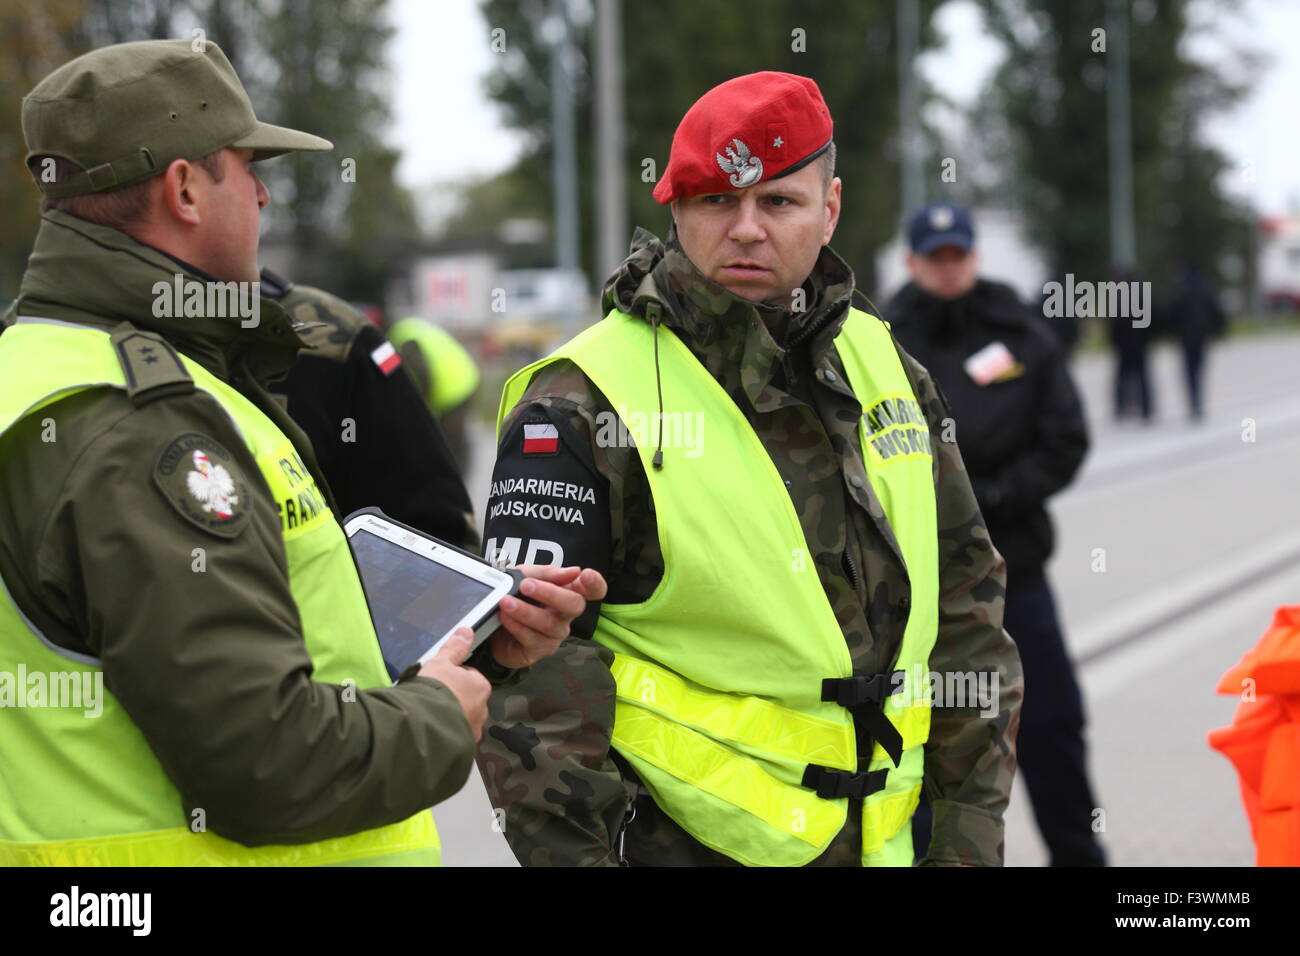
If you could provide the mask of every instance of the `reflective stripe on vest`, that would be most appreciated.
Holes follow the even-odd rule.
[[[102,710],[96,717],[69,707],[0,707],[0,765],[17,771],[0,775],[0,865],[42,864],[169,865],[307,865],[312,864],[437,865],[441,852],[431,813],[423,812],[398,823],[345,837],[294,846],[246,847],[205,830],[185,814],[181,798],[131,718],[105,687],[99,694]],[[342,531],[308,471],[297,461],[291,441],[251,402],[191,360],[181,357],[197,388],[213,399],[229,416],[259,466],[261,477],[280,508],[289,587],[295,599],[316,681],[366,688],[389,685],[359,580]],[[125,388],[125,378],[107,332],[64,323],[24,320],[0,335],[0,434],[22,419],[88,387]],[[0,580],[0,671],[66,675],[72,681],[103,681],[98,660],[53,646],[23,615]]]
[[[318,866],[354,863],[376,857],[394,857],[381,861],[386,865],[399,862],[401,854],[410,854],[410,865],[429,865],[424,852],[439,845],[432,814],[426,811],[394,825],[373,829],[353,836],[295,846],[246,847],[207,832],[194,833],[184,828],[91,839],[26,843],[0,842],[0,866],[234,866]]]
[[[930,712],[926,670],[937,627],[937,539],[930,437],[888,332],[879,320],[851,310],[836,342],[850,383],[863,406],[864,469],[897,538],[911,577],[913,607],[893,670],[905,670],[902,692],[886,699],[883,711],[903,736],[903,756],[897,768],[877,744],[866,767],[859,767],[850,711],[819,698],[822,678],[851,676],[846,642],[819,582],[797,514],[770,456],[735,404],[668,327],[658,330],[664,416],[660,420],[654,372],[654,333],[647,322],[615,312],[546,359],[517,373],[505,387],[497,425],[520,398],[537,369],[560,357],[577,363],[615,408],[635,443],[651,487],[666,570],[653,595],[636,605],[603,604],[594,638],[614,650],[617,699],[613,745],[627,758],[660,807],[699,842],[750,865],[801,865],[818,857],[843,826],[848,799],[823,799],[800,783],[809,763],[849,771],[889,769],[884,788],[863,800],[863,864],[911,865],[910,818],[919,797]],[[618,439],[619,430],[597,421],[597,441]],[[661,432],[664,438],[662,471],[650,463]]]

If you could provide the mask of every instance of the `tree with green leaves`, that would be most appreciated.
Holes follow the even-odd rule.
[[[0,139],[0,229],[0,296],[13,298],[36,227],[40,201],[25,172],[18,110],[22,96],[54,68],[91,48],[135,40],[201,36],[220,45],[240,74],[261,119],[321,134],[336,144],[333,153],[292,154],[258,166],[274,197],[266,213],[272,239],[288,243],[294,254],[293,279],[322,285],[345,297],[377,301],[421,241],[411,198],[394,177],[398,154],[383,142],[387,117],[385,54],[391,32],[387,0],[337,0],[328,4],[297,0],[145,0],[129,4],[111,0],[0,0],[0,122],[14,134]]]
[[[1099,280],[1111,273],[1107,122],[1105,0],[979,0],[987,26],[1005,47],[1005,56],[980,99],[974,125],[984,146],[1004,173],[992,187],[1025,214],[1030,239],[1042,247],[1054,273]],[[1241,241],[1246,215],[1224,196],[1221,179],[1228,160],[1200,136],[1204,118],[1239,101],[1255,61],[1239,50],[1233,63],[1202,64],[1189,56],[1186,40],[1192,29],[1190,5],[1180,0],[1137,0],[1129,6],[1131,119],[1138,276],[1164,283],[1172,279],[1181,263],[1193,260],[1208,272]],[[1233,0],[1219,0],[1212,6],[1224,14],[1236,6]]]
[[[632,223],[664,235],[670,214],[651,198],[654,182],[666,167],[672,136],[683,114],[699,96],[725,79],[765,69],[811,76],[819,85],[836,121],[837,172],[844,180],[844,207],[833,245],[856,271],[860,287],[873,287],[875,251],[895,233],[899,216],[897,44],[893,2],[845,3],[826,0],[751,0],[745,4],[667,0],[654,4],[624,3],[622,48],[627,124],[626,173]],[[483,0],[482,9],[488,29],[504,29],[505,49],[486,81],[489,94],[503,106],[508,124],[531,135],[532,145],[518,165],[495,182],[536,191],[532,210],[549,216],[551,128],[549,89],[550,47],[546,23],[551,5],[547,0]],[[574,23],[577,58],[569,67],[577,85],[579,175],[584,267],[590,272],[594,256],[594,142],[600,131],[593,128],[590,74],[592,31],[590,22]],[[935,43],[930,21],[941,0],[920,3],[921,50]]]

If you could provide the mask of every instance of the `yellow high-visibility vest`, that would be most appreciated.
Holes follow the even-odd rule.
[[[897,764],[879,736],[868,758],[860,761],[851,712],[828,687],[862,690],[866,677],[854,682],[847,644],[819,580],[789,492],[766,450],[734,402],[669,327],[658,327],[663,416],[659,418],[652,325],[616,311],[541,361],[520,371],[505,385],[497,427],[539,369],[560,357],[576,363],[607,398],[634,439],[650,485],[664,564],[663,578],[650,598],[638,604],[602,604],[594,639],[615,651],[616,715],[612,744],[628,760],[661,808],[696,840],[746,865],[804,865],[819,856],[845,824],[849,793],[863,796],[862,864],[912,865],[910,820],[919,798],[931,716],[927,664],[937,634],[938,590],[936,504],[930,431],[885,324],[873,316],[851,309],[834,344],[861,408],[862,475],[844,474],[845,481],[870,482],[898,543],[911,585],[911,609],[904,636],[878,707],[901,738]],[[651,461],[662,432],[663,468]],[[692,442],[674,441],[691,430]]]
[[[414,343],[421,351],[429,371],[429,379],[425,400],[436,415],[441,415],[464,403],[479,385],[480,372],[472,356],[458,340],[444,329],[418,317],[407,317],[393,324],[386,335],[399,352],[409,342]]]
[[[102,713],[90,720],[80,709],[61,707],[0,708],[0,860],[0,865],[110,866],[273,865],[439,865],[441,848],[429,810],[400,822],[345,837],[292,846],[247,847],[190,825],[179,795],[141,733],[117,699],[104,688]],[[313,507],[283,530],[290,588],[297,605],[316,680],[333,684],[352,680],[359,689],[389,685],[362,588],[343,531],[328,507]],[[0,338],[0,434],[25,417],[79,391],[96,387],[127,388],[125,374],[107,332],[70,323],[21,319]],[[325,503],[308,472],[295,470],[298,484],[278,463],[295,455],[292,443],[277,426],[243,395],[186,357],[180,356],[196,387],[210,395],[233,420],[276,500],[294,500],[309,486],[315,502]],[[32,628],[0,581],[0,671],[83,675],[101,670],[98,660],[57,647]]]

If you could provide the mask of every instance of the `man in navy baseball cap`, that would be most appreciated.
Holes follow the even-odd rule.
[[[907,231],[911,252],[907,258],[909,271],[920,286],[939,298],[949,300],[961,297],[974,288],[978,275],[978,257],[974,250],[974,227],[969,211],[962,206],[951,203],[933,203],[922,208],[912,218]]]
[[[1036,821],[1054,865],[1103,866],[1106,854],[1091,826],[1095,801],[1086,766],[1085,714],[1082,695],[1066,647],[1045,569],[1055,542],[1046,503],[1074,479],[1088,448],[1087,426],[1063,353],[1047,324],[1023,306],[1012,287],[981,277],[971,214],[958,204],[943,202],[924,206],[909,220],[907,265],[912,280],[897,293],[886,313],[898,342],[935,377],[946,397],[961,443],[962,456],[993,544],[1005,560],[1007,579],[1004,604],[1005,627],[1017,644],[1027,685],[1037,688],[1022,711],[1017,746],[1018,767],[1028,787]],[[931,811],[924,795],[913,821],[916,852],[924,854]]]
[[[968,251],[974,246],[974,228],[969,211],[962,206],[950,203],[933,203],[922,208],[913,217],[909,226],[909,241],[913,252],[919,255],[926,255],[942,247],[949,246]]]

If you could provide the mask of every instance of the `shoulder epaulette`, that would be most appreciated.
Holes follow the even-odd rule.
[[[195,389],[194,381],[174,348],[160,335],[138,329],[125,321],[112,332],[111,341],[125,376],[128,395],[137,407],[166,396],[192,393]]]

